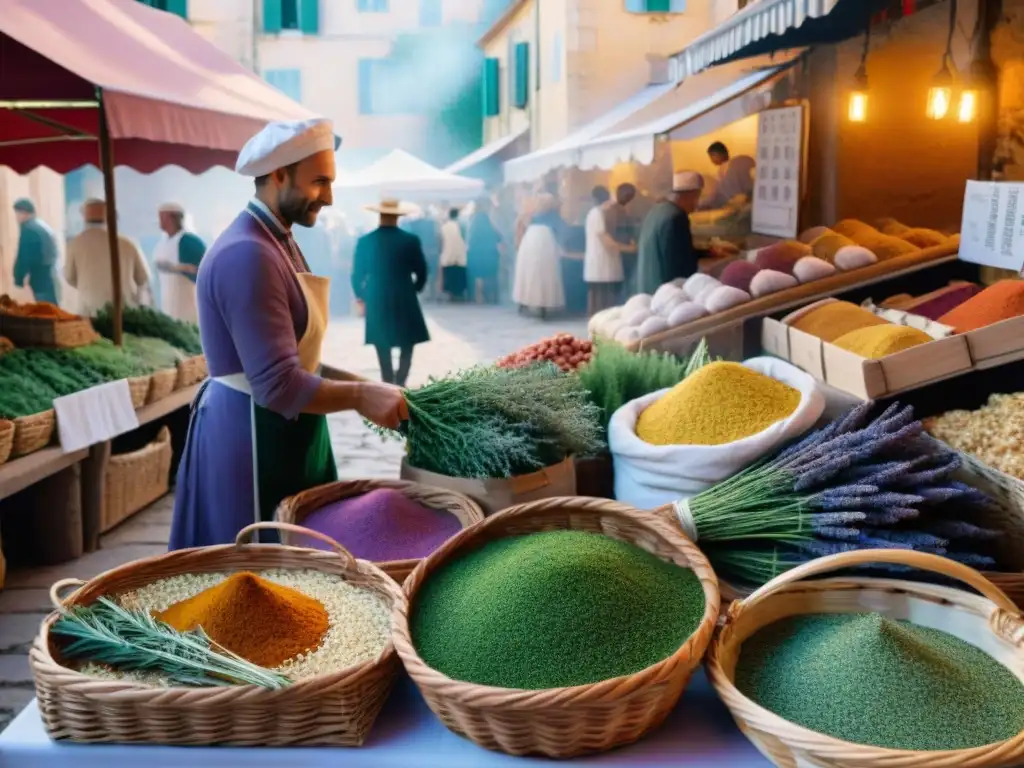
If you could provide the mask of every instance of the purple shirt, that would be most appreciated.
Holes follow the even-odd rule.
[[[197,298],[202,342],[211,378],[244,373],[251,387],[255,403],[288,418],[296,418],[310,402],[320,383],[320,377],[304,370],[300,365],[297,343],[306,330],[308,309],[293,269],[270,237],[250,214],[243,211],[215,242],[201,263],[197,280]]]

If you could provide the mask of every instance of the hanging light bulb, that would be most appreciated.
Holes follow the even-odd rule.
[[[959,123],[971,123],[977,118],[979,92],[972,87],[966,89],[961,93],[957,110],[957,119]]]
[[[934,120],[943,120],[949,112],[952,102],[953,78],[944,56],[942,65],[939,71],[932,80],[932,84],[929,90],[926,113],[927,117]]]
[[[848,119],[852,122],[862,123],[866,121],[868,110],[868,91],[866,71],[862,64],[855,76],[855,85],[850,94],[848,109]]]

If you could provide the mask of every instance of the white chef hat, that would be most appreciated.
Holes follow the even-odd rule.
[[[167,202],[160,205],[158,208],[158,213],[168,213],[182,215],[186,214],[184,208],[180,204],[173,202]]]
[[[704,181],[703,177],[700,173],[693,171],[684,171],[673,174],[672,192],[682,192],[703,190],[704,186]]]
[[[342,140],[334,135],[332,122],[325,118],[314,118],[305,120],[271,122],[246,143],[239,154],[235,169],[237,173],[252,177],[261,177],[323,151],[336,151]]]

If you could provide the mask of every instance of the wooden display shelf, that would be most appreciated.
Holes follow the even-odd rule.
[[[84,449],[67,454],[63,453],[59,446],[52,446],[6,463],[0,467],[0,499],[7,498],[46,478],[58,473],[83,460],[89,455],[89,449]]]
[[[198,383],[174,392],[166,398],[144,406],[136,411],[140,425],[144,425],[166,416],[182,408],[190,405],[202,383]]]

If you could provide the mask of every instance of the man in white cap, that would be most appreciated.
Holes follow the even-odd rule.
[[[92,316],[105,305],[113,301],[113,283],[108,235],[106,227],[106,205],[104,200],[90,198],[81,206],[86,228],[68,243],[64,272],[65,281],[78,292],[78,304],[75,311],[87,316]],[[120,262],[121,288],[125,307],[131,307],[146,303],[149,299],[150,273],[141,250],[135,241],[119,233],[118,242],[118,255]]]
[[[653,207],[643,222],[638,241],[637,292],[653,294],[661,285],[674,279],[688,277],[698,271],[698,259],[705,254],[695,249],[690,226],[689,214],[697,208],[704,185],[702,174],[692,171],[685,171],[674,174],[671,194]]]
[[[161,309],[167,314],[183,322],[198,323],[195,288],[199,267],[207,246],[197,235],[186,230],[184,226],[185,211],[178,203],[166,203],[158,207],[159,225],[164,234],[156,247],[154,255],[155,264],[160,273],[160,289]]]
[[[198,268],[197,299],[202,341],[211,377],[196,396],[177,481],[170,549],[232,542],[246,524],[271,519],[279,503],[287,497],[338,478],[325,414],[351,409],[382,427],[396,429],[408,415],[403,393],[395,386],[367,382],[345,373],[332,380],[321,376],[320,353],[329,315],[329,279],[312,275],[292,236],[293,225],[313,226],[321,207],[331,205],[338,141],[328,120],[273,122],[248,141],[239,156],[235,171],[255,179],[255,197],[211,247]]]

